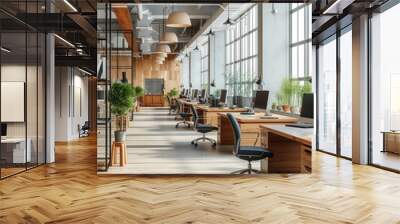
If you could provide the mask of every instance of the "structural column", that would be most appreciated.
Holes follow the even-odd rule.
[[[368,15],[363,15],[353,20],[352,29],[352,70],[353,75],[352,82],[352,94],[353,96],[352,103],[352,159],[354,163],[363,164],[368,164],[368,88],[368,39]]]

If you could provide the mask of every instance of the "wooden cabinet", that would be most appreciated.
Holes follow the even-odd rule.
[[[304,129],[288,127],[281,125],[263,125],[261,128],[261,145],[273,153],[273,157],[262,161],[262,168],[264,172],[273,173],[310,173],[312,170],[312,160],[311,137],[313,134],[313,129]]]
[[[141,105],[141,106],[148,107],[163,107],[164,105],[164,96],[162,95],[147,95],[143,96],[143,101]]]

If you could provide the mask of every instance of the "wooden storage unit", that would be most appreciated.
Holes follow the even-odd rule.
[[[141,105],[141,106],[146,107],[163,107],[164,105],[164,96],[162,95],[147,95],[143,96],[143,101]]]
[[[305,129],[301,128],[287,127],[284,125],[261,125],[261,145],[273,153],[273,157],[262,161],[262,167],[267,167],[266,171],[269,173],[308,173],[312,171],[312,141],[313,129]]]
[[[383,152],[389,152],[393,153],[400,154],[400,132],[396,131],[389,131],[387,132],[382,132],[383,134]]]
[[[240,113],[235,113],[234,115],[238,122],[241,129],[241,145],[254,145],[255,142],[259,146],[261,145],[259,140],[256,142],[260,134],[260,125],[264,124],[283,123],[292,123],[297,121],[297,118],[291,117],[275,114],[271,115],[276,119],[263,119],[264,113],[257,113],[254,115],[249,116],[247,115],[240,115]],[[227,113],[218,113],[218,136],[217,140],[220,145],[233,145],[234,141],[233,136],[233,131],[228,119]]]

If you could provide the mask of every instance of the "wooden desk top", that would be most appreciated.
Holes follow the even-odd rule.
[[[232,109],[228,107],[211,107],[207,105],[199,105],[198,104],[197,109],[203,110],[209,112],[243,112],[248,110],[245,108],[236,108]]]
[[[276,114],[270,114],[276,119],[270,119],[260,118],[266,115],[262,112],[258,112],[260,113],[255,113],[255,115],[242,115],[239,113],[232,113],[239,123],[293,123],[298,121],[298,119],[294,117],[292,117]],[[224,116],[228,115],[226,114],[228,113],[219,113],[219,115]]]
[[[312,140],[314,132],[314,128],[304,128],[288,127],[284,125],[277,124],[269,125],[271,124],[267,125],[260,125],[260,128],[281,136],[288,138],[301,143],[305,145],[310,146],[312,145]]]

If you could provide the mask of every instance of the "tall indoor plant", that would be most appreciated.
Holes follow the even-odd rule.
[[[115,116],[116,122],[116,129],[114,133],[116,142],[121,142],[125,141],[126,137],[126,133],[128,117],[128,113],[132,108],[134,104],[135,90],[130,83],[123,83],[117,82],[112,84],[109,95],[109,99],[111,104],[111,113]]]
[[[135,111],[140,111],[140,104],[139,97],[145,96],[144,95],[144,88],[140,86],[136,86],[135,88],[134,86],[135,92],[135,97],[134,101],[135,105]]]

